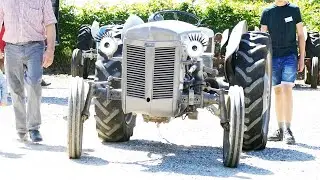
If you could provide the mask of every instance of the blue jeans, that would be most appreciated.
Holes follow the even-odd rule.
[[[273,58],[272,61],[272,85],[275,86],[279,85],[280,84],[289,84],[293,85],[297,77],[297,73],[298,63],[297,56],[294,54],[288,56],[277,58]]]
[[[3,74],[1,70],[0,71],[0,105],[3,104],[7,104],[7,86],[6,79],[5,79]]]
[[[5,49],[5,58],[6,72],[12,100],[16,123],[16,130],[21,133],[27,133],[28,130],[36,130],[40,128],[41,120],[40,107],[41,103],[42,91],[41,82],[43,70],[42,65],[44,50],[45,47],[44,42],[32,42],[24,44],[13,44],[7,43]],[[27,94],[27,107],[25,104],[25,87]]]

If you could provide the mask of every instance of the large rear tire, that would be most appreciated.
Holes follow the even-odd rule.
[[[95,98],[94,102],[95,106],[95,110],[96,128],[99,138],[106,142],[120,142],[129,141],[131,136],[133,135],[133,130],[135,126],[136,119],[136,115],[131,113],[125,115],[122,109],[122,105],[121,100],[108,100],[106,97],[100,96]],[[96,81],[106,81],[109,76],[117,77],[121,77],[121,62],[117,61],[109,60],[96,60]],[[120,82],[114,82],[111,86],[115,89],[121,88]]]
[[[270,37],[268,34],[260,32],[250,32],[243,34],[236,56],[232,61],[232,65],[234,72],[234,74],[231,79],[230,85],[238,85],[244,88],[245,104],[245,128],[243,144],[243,150],[247,151],[254,150],[260,150],[265,149],[267,142],[267,138],[269,126],[270,115],[271,93],[271,42]]]
[[[81,157],[82,151],[83,128],[82,112],[84,107],[84,97],[85,99],[84,92],[85,94],[84,87],[84,82],[82,78],[76,77],[72,79],[72,80],[68,102],[68,150],[69,158],[72,159],[76,159]]]
[[[79,49],[82,51],[91,50],[89,49],[94,48],[94,41],[91,34],[91,30],[90,25],[89,25],[86,24],[81,26],[78,32],[77,41],[77,49]],[[81,74],[78,74],[79,76],[85,78],[83,79],[87,79],[89,75],[90,65],[90,58],[84,58],[83,60],[83,64],[81,64]]]
[[[231,86],[229,90],[227,102],[227,114],[229,122],[229,125],[227,129],[224,129],[223,144],[223,160],[224,166],[228,167],[233,168],[237,167],[239,163],[242,150],[243,141],[244,125],[244,107],[245,109],[244,101],[244,97],[243,88],[238,86]]]
[[[313,57],[320,57],[320,33],[318,32],[308,32],[308,36],[306,42],[306,57],[312,58]]]
[[[77,39],[77,43],[76,47],[79,49],[84,50],[89,50],[89,49],[94,47],[94,41],[91,34],[91,30],[90,25],[86,24],[82,25],[81,24],[80,30],[79,28]]]
[[[319,74],[319,61],[318,57],[313,57],[312,59],[311,74],[311,88],[316,89],[317,89]]]

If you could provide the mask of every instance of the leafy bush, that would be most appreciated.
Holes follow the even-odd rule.
[[[60,40],[61,38],[60,44],[56,49],[55,60],[53,66],[47,71],[61,73],[69,73],[70,69],[70,63],[72,51],[75,48],[77,35],[79,27],[83,24],[91,24],[95,19],[104,24],[117,23],[124,23],[130,14],[136,14],[146,21],[149,15],[157,11],[167,9],[173,9],[185,11],[193,13],[202,19],[207,19],[205,22],[208,27],[214,30],[214,32],[222,32],[227,28],[231,30],[239,21],[246,20],[249,26],[249,30],[253,30],[255,26],[259,27],[260,16],[264,8],[270,5],[266,0],[257,0],[253,1],[249,0],[223,0],[225,1],[208,0],[204,3],[192,6],[191,2],[175,3],[171,0],[164,0],[160,1],[156,0],[151,0],[150,2],[145,4],[137,3],[129,5],[125,4],[121,4],[116,6],[107,6],[98,3],[85,5],[84,8],[62,5],[60,9],[59,30]],[[301,9],[304,22],[308,27],[309,30],[320,31],[320,0],[297,0],[292,2],[298,4]]]

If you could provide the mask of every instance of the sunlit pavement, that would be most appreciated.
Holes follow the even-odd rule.
[[[177,119],[167,124],[163,124],[158,127],[154,124],[143,122],[140,115],[131,142],[116,144],[102,144],[97,137],[95,129],[94,112],[92,106],[90,119],[85,123],[83,153],[80,160],[70,160],[67,155],[67,127],[64,118],[67,107],[69,76],[46,76],[46,80],[53,84],[43,89],[42,119],[43,123],[41,130],[44,141],[38,144],[34,144],[30,142],[22,143],[18,141],[15,130],[13,113],[11,105],[0,109],[0,180],[28,179],[38,180],[51,179],[73,179],[77,178],[84,179],[132,178],[173,179],[245,179],[296,178],[300,179],[304,178],[310,180],[319,179],[320,159],[320,120],[319,116],[320,108],[320,90],[312,90],[308,87],[299,88],[294,90],[294,115],[292,129],[296,138],[297,144],[293,146],[289,146],[282,143],[269,142],[265,151],[242,153],[241,163],[237,169],[224,168],[222,164],[222,129],[219,124],[219,119],[207,112],[202,110],[198,121]],[[276,123],[273,112],[270,124],[270,132],[276,129]]]

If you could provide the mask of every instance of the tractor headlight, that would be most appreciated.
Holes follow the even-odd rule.
[[[202,42],[196,41],[190,41],[187,45],[187,52],[190,57],[194,58],[199,57],[203,54],[204,50],[204,48],[202,44],[200,43]]]
[[[186,47],[187,54],[192,58],[196,58],[202,56],[208,44],[209,38],[207,35],[201,32],[195,32],[193,33],[189,33],[185,35],[182,36],[182,40],[184,43]]]
[[[99,47],[102,53],[103,53],[108,56],[112,56],[117,50],[118,48],[118,44],[116,40],[114,38],[110,37],[105,37],[100,41],[100,45]]]

